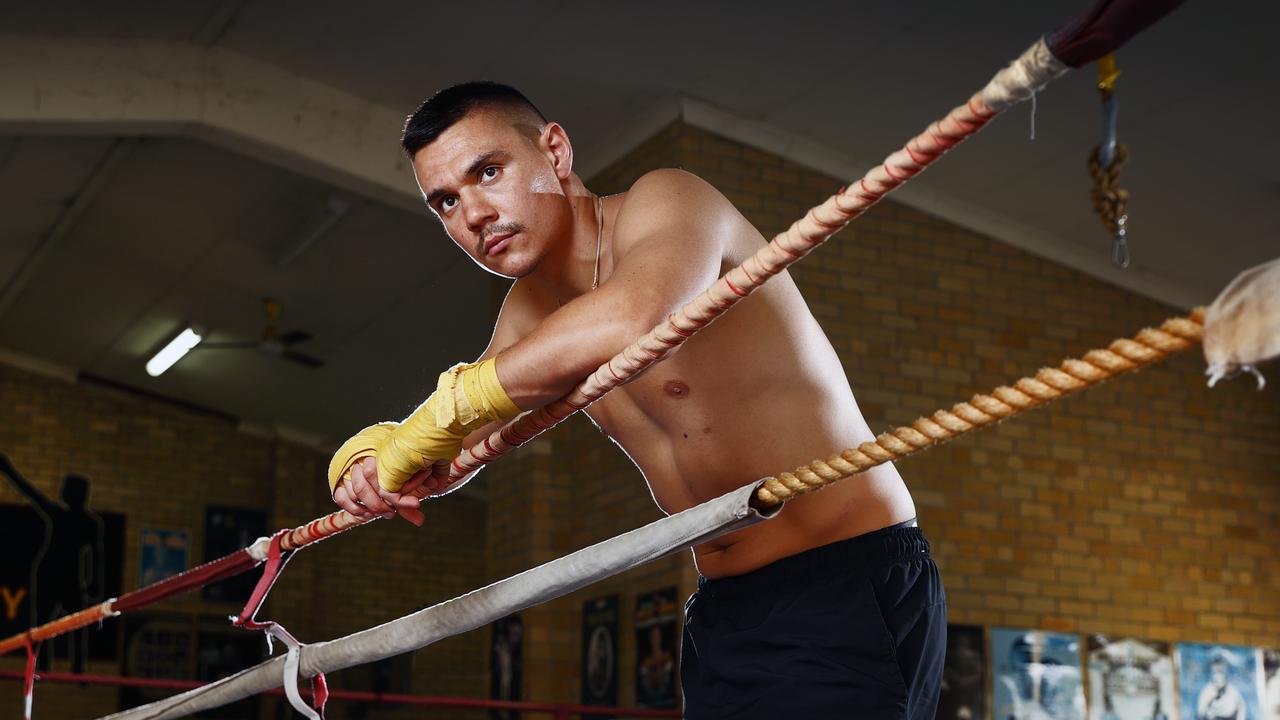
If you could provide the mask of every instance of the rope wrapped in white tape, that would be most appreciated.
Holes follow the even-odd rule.
[[[983,101],[990,110],[999,113],[1011,106],[1030,98],[1052,80],[1065,73],[1069,68],[1056,58],[1049,49],[1043,37],[1015,60],[997,73],[981,92]]]
[[[440,640],[487,625],[510,614],[559,597],[626,570],[772,517],[777,512],[755,510],[749,504],[758,483],[752,483],[715,499],[573,553],[498,582],[396,620],[339,639],[303,646],[297,673],[308,677],[370,662],[419,649]],[[166,699],[111,715],[104,720],[155,720],[180,717],[229,703],[280,686],[284,673],[285,658],[277,657],[224,679]]]

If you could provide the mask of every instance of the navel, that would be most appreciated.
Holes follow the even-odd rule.
[[[685,399],[689,397],[691,393],[689,386],[684,382],[677,380],[669,380],[664,384],[663,389],[668,396],[674,399]]]

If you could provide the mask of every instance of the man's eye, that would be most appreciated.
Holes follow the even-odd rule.
[[[442,210],[448,210],[456,203],[456,199],[452,197],[446,197],[440,201],[440,205]]]
[[[498,166],[487,166],[482,171],[482,177],[487,180],[491,180],[497,177],[499,170]]]

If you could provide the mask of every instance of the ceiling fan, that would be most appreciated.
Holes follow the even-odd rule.
[[[264,354],[278,357],[313,369],[321,367],[325,364],[323,360],[292,349],[296,345],[303,343],[311,338],[311,334],[303,331],[295,331],[280,332],[277,326],[282,307],[279,302],[270,298],[263,298],[263,304],[266,320],[260,339],[256,341],[209,342],[202,343],[193,349],[198,350],[218,350],[255,349]]]

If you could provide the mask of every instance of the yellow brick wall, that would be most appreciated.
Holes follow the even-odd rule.
[[[1124,378],[900,463],[947,584],[952,622],[1136,635],[1156,639],[1280,645],[1280,563],[1273,551],[1280,538],[1280,395],[1276,383],[1260,394],[1246,380],[1207,390],[1196,352]],[[871,428],[883,431],[1181,312],[891,201],[884,201],[791,272],[838,351]],[[501,557],[532,565],[658,517],[646,487],[624,456],[583,420],[577,419],[545,436],[535,464],[500,463],[491,472],[489,524],[513,523]],[[682,167],[713,183],[769,238],[845,182],[688,125],[675,122],[587,183],[597,192],[618,192],[653,167]],[[579,694],[581,602],[620,592],[622,703],[634,702],[634,605],[636,594],[675,584],[687,596],[696,581],[687,554],[642,568],[526,614],[526,698],[571,701]],[[1061,199],[1090,213],[1083,185]],[[526,508],[536,520],[513,518],[511,508]]]
[[[948,587],[952,621],[1280,646],[1280,563],[1272,551],[1280,533],[1280,392],[1254,392],[1247,381],[1205,390],[1198,358],[1192,353],[901,463]],[[886,200],[792,271],[837,349],[871,427],[881,431],[1162,320],[1176,310]],[[484,472],[489,502],[457,494],[428,505],[427,528],[381,522],[298,554],[263,615],[281,619],[305,639],[329,638],[388,620],[658,518],[638,471],[582,417],[574,419]],[[226,418],[88,383],[71,384],[0,366],[0,449],[47,492],[71,469],[94,479],[94,508],[127,513],[124,587],[134,587],[139,527],[183,527],[191,533],[193,561],[201,556],[204,505],[229,504],[268,510],[274,526],[294,525],[331,509],[320,480],[325,458],[306,448],[244,435]],[[769,237],[843,183],[768,154],[676,122],[588,182],[598,192],[619,192],[649,168],[683,166],[717,186]],[[592,598],[619,593],[620,703],[634,703],[634,613],[636,595],[674,585],[684,598],[697,581],[687,555],[670,557],[525,613],[524,698],[564,703],[579,699],[581,604]],[[487,696],[489,633],[475,632],[416,654],[413,692]],[[46,718],[81,717],[115,708],[115,690],[46,690],[38,701]],[[189,599],[166,602],[166,610],[207,615],[235,611]],[[367,686],[367,672],[335,675],[336,687]],[[372,711],[374,717],[423,716],[403,709]],[[2,487],[0,503],[17,500]],[[1086,203],[1064,191],[1063,202]]]
[[[183,529],[190,535],[189,564],[198,564],[203,557],[204,512],[207,504],[229,505],[268,511],[270,528],[295,526],[332,510],[323,479],[328,458],[309,448],[242,434],[229,418],[85,381],[70,383],[0,365],[0,448],[35,486],[56,497],[61,479],[69,471],[92,479],[91,509],[126,514],[123,588],[137,588],[139,530],[144,527]],[[405,523],[380,521],[299,552],[286,568],[259,617],[278,620],[304,641],[325,640],[384,622],[476,587],[483,580],[485,502],[457,495],[447,505],[428,505],[426,526],[418,531]],[[415,655],[413,693],[482,695],[484,651],[477,633],[440,643]],[[36,706],[43,718],[94,717],[118,709],[115,689],[76,689],[47,685],[39,690]],[[197,591],[156,605],[154,611],[208,617],[238,612],[238,605],[204,602]],[[334,688],[369,689],[368,671],[350,670],[332,675]],[[119,663],[98,662],[90,664],[90,672],[119,675]],[[6,481],[0,484],[0,502],[23,502]],[[370,717],[423,717],[422,713],[383,710]],[[13,704],[20,695],[18,684],[10,682],[0,688]],[[4,668],[18,668],[17,655],[5,657]],[[52,669],[68,670],[65,660]]]

